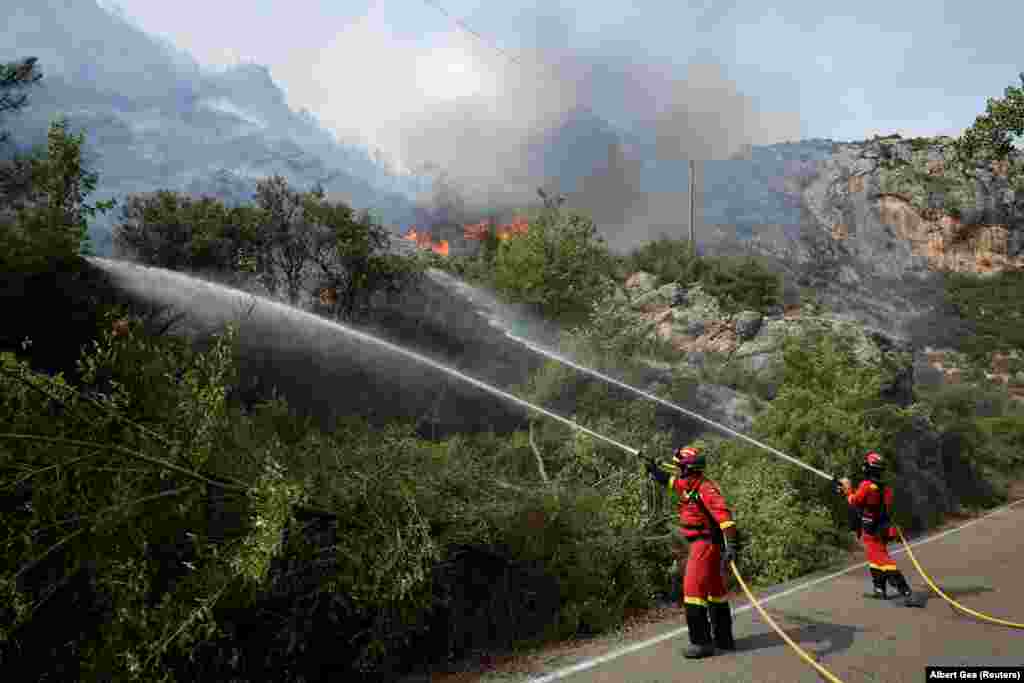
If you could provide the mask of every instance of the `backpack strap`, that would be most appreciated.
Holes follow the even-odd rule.
[[[696,503],[709,522],[712,541],[715,545],[724,545],[724,533],[718,523],[712,515],[701,497],[698,484],[698,486],[692,493],[688,494],[689,499],[696,502]]]

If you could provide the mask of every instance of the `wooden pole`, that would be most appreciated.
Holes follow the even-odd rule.
[[[691,245],[691,249],[696,253],[695,229],[695,205],[696,183],[696,164],[694,159],[689,159],[689,237]]]

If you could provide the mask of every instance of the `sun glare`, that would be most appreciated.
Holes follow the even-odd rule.
[[[483,75],[475,66],[471,57],[462,50],[454,49],[440,49],[429,52],[416,60],[416,82],[421,92],[429,97],[441,99],[451,99],[480,93],[483,88]]]

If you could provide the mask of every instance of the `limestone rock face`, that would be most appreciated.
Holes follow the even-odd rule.
[[[834,144],[833,153],[798,183],[804,218],[800,228],[761,225],[743,248],[774,260],[794,284],[815,290],[828,309],[895,337],[910,339],[940,311],[938,274],[951,271],[982,274],[1024,268],[1024,152],[1016,151],[1006,160],[977,161],[972,168],[963,168],[956,159],[951,138],[909,139],[893,136],[852,143]],[[728,230],[712,231],[710,238],[718,250],[726,249]]]
[[[905,197],[897,195],[883,195],[878,199],[880,219],[883,223],[892,227],[899,238],[908,242],[914,255],[926,257],[929,267],[937,271],[987,273],[1024,268],[1024,255],[1010,255],[1010,231],[1008,225],[992,225],[966,224],[958,218],[947,214],[916,210]]]
[[[1007,160],[982,162],[964,172],[956,161],[951,138],[905,140],[896,136],[840,146],[832,158],[824,163],[818,176],[807,188],[803,197],[809,212],[824,231],[864,262],[859,264],[884,275],[897,276],[922,269],[985,273],[1024,266],[1024,154],[1016,153]]]

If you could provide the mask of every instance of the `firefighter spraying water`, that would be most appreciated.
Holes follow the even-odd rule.
[[[736,561],[738,551],[738,533],[731,514],[717,484],[704,477],[706,458],[698,447],[685,447],[677,450],[672,461],[679,471],[679,476],[668,475],[653,459],[647,463],[647,471],[653,479],[680,496],[679,521],[689,547],[683,578],[683,593],[689,636],[692,645],[683,654],[688,658],[701,658],[713,655],[716,649],[735,650],[732,628],[732,617],[722,570]]]
[[[870,452],[865,457],[863,465],[863,479],[855,491],[848,477],[840,479],[836,491],[845,496],[853,514],[852,521],[864,548],[873,584],[873,592],[868,596],[883,600],[887,599],[887,587],[890,583],[904,599],[907,606],[922,606],[911,590],[904,576],[888,553],[887,544],[897,539],[898,535],[891,522],[890,511],[894,498],[893,489],[883,482],[885,460],[877,452]]]

